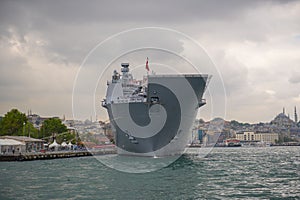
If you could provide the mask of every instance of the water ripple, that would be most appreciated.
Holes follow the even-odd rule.
[[[196,155],[185,155],[169,166],[155,172],[140,174],[132,174],[124,173],[108,168],[92,157],[24,162],[0,162],[0,199],[242,199],[300,199],[300,147],[273,147],[271,148],[215,148],[206,158],[201,158]],[[140,166],[145,166],[143,161]]]

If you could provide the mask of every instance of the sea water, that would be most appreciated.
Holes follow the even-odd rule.
[[[109,168],[94,157],[86,157],[63,159],[29,161],[23,162],[0,162],[0,199],[123,199],[242,199],[300,199],[300,147],[267,147],[265,148],[214,148],[205,158],[192,154],[184,155],[168,166],[152,172],[144,173],[126,173]]]

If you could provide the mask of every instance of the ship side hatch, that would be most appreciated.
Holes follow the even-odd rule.
[[[151,97],[150,100],[151,104],[158,104],[159,102],[159,97]]]

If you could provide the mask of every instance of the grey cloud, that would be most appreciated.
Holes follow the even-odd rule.
[[[293,84],[297,84],[300,83],[300,74],[296,74],[292,76],[289,80],[289,82]]]
[[[91,1],[87,2],[83,1],[56,1],[52,2],[42,1],[28,1],[24,2],[6,1],[2,1],[0,8],[0,34],[7,34],[8,27],[14,27],[22,37],[31,31],[39,32],[49,43],[48,49],[60,55],[71,62],[81,62],[83,58],[89,51],[96,44],[114,33],[133,27],[154,25],[167,26],[181,26],[182,31],[211,34],[212,31],[215,37],[225,37],[235,41],[242,37],[248,36],[256,40],[258,39],[265,40],[267,36],[260,35],[256,30],[252,28],[253,24],[249,24],[248,28],[243,27],[239,21],[246,11],[255,10],[256,7],[267,4],[260,1],[227,1],[226,3],[219,1],[190,1],[183,3],[180,1],[164,1],[160,2],[144,1]],[[281,2],[272,1],[273,4],[280,4]],[[229,28],[234,31],[228,31]]]
[[[113,34],[132,28],[148,26],[157,26],[173,28],[188,34],[203,43],[213,56],[221,70],[231,105],[229,112],[229,117],[247,119],[251,112],[255,113],[255,104],[270,105],[270,110],[275,109],[281,103],[272,103],[272,98],[263,93],[265,88],[276,91],[276,97],[282,97],[287,104],[291,102],[290,98],[292,94],[299,94],[297,87],[289,88],[288,82],[295,84],[300,82],[300,77],[286,72],[290,67],[280,70],[279,66],[296,66],[295,60],[288,57],[281,57],[282,63],[276,65],[266,62],[265,75],[255,73],[252,71],[262,71],[246,65],[243,60],[235,57],[226,57],[226,53],[236,44],[243,45],[245,41],[250,41],[257,45],[256,50],[270,51],[282,48],[282,43],[288,43],[288,37],[300,31],[297,15],[297,2],[291,1],[196,1],[183,2],[178,0],[174,1],[68,1],[7,1],[0,1],[0,71],[1,113],[5,113],[9,108],[7,102],[12,101],[22,105],[26,104],[41,113],[47,113],[55,115],[66,112],[67,116],[71,116],[69,105],[65,106],[65,102],[70,102],[72,94],[72,85],[77,69],[89,51],[97,44]],[[29,53],[25,57],[10,54],[7,50],[10,45],[8,41],[13,38],[13,33],[22,44],[30,46]],[[111,55],[114,48],[127,48],[136,39],[134,35],[126,41],[107,47],[107,51],[99,56],[107,57]],[[44,40],[46,45],[38,47],[33,44],[27,44],[26,38],[30,37],[33,40]],[[160,61],[168,62],[169,58],[162,54],[151,54],[150,56]],[[165,37],[158,35],[158,41],[167,46],[173,47],[173,44],[167,43]],[[139,64],[144,62],[142,54],[133,64]],[[278,79],[278,74],[289,78]],[[100,67],[96,61],[94,68]],[[250,80],[254,83],[253,87],[249,84]],[[183,46],[176,46],[179,51]],[[243,115],[242,110],[248,111]],[[274,13],[275,8],[280,11]],[[217,92],[223,88],[216,88]],[[292,8],[287,12],[287,8]],[[5,94],[10,91],[9,95]]]
[[[175,21],[179,22],[196,19],[200,20],[209,18],[216,19],[227,17],[232,17],[246,9],[252,8],[259,4],[259,1],[241,1],[235,0],[223,2],[215,0],[213,1],[188,1],[184,3],[178,0],[174,1],[170,0],[166,1],[114,1],[80,1],[55,1],[51,2],[45,1],[30,1],[22,2],[3,1],[1,7],[2,7],[0,16],[5,18],[10,21],[22,16],[24,18],[33,21],[31,24],[33,25],[38,22],[43,21],[46,23],[50,21],[69,23],[80,23],[105,21],[109,22],[119,20],[124,21],[133,20],[134,22],[141,21]]]

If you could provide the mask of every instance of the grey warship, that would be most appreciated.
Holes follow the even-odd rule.
[[[121,74],[114,70],[111,81],[107,81],[107,87],[106,96],[102,102],[102,106],[107,109],[108,115],[113,128],[118,154],[123,155],[145,156],[158,157],[182,154],[191,136],[191,129],[197,114],[200,107],[206,104],[203,95],[211,76],[206,74],[164,74],[159,75],[153,74],[144,76],[142,80],[135,80],[129,70],[129,63],[121,63]]]

